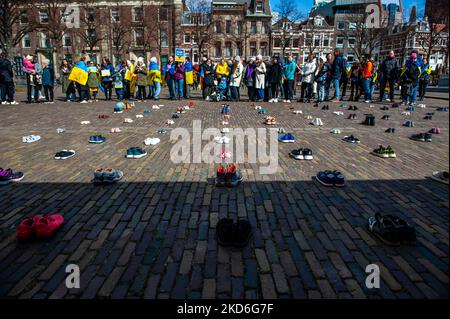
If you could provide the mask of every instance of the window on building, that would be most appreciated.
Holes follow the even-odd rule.
[[[39,39],[40,43],[39,43],[41,48],[48,48],[50,47],[50,43],[48,34],[45,32],[40,32],[39,37]]]
[[[231,34],[232,22],[231,20],[226,20],[226,34]]]
[[[143,21],[143,8],[141,7],[137,7],[133,8],[133,21],[135,22],[139,22]]]
[[[349,30],[356,30],[357,28],[357,23],[354,22],[350,22],[349,25]]]
[[[256,56],[258,54],[257,51],[256,42],[250,42],[250,55],[252,56]]]
[[[336,47],[339,48],[343,48],[344,46],[344,37],[337,37],[336,40]]]
[[[305,46],[307,47],[311,47],[313,43],[313,35],[311,34],[306,34],[305,39]]]
[[[325,47],[329,47],[330,45],[330,36],[328,35],[324,35],[323,42],[323,46]]]
[[[216,42],[215,47],[214,45],[214,49],[215,57],[222,57],[221,43],[220,42]]]
[[[169,11],[167,7],[163,7],[159,9],[159,17],[160,21],[167,22],[169,19]]]
[[[184,36],[184,43],[186,44],[190,44],[191,42],[191,35],[189,33],[185,33]]]
[[[116,8],[112,8],[111,11],[111,17],[113,22],[120,22],[120,14],[119,9],[117,6]]]
[[[62,41],[63,39],[63,45],[64,47],[68,47],[72,46],[72,43],[71,38],[69,34],[65,33],[63,36]]]
[[[48,23],[49,21],[49,15],[48,10],[42,9],[40,10],[39,11],[39,19],[40,23]]]
[[[269,24],[267,22],[263,22],[261,28],[261,34],[268,34],[269,32]]]
[[[73,64],[73,58],[72,54],[65,54],[64,56],[64,60],[65,58],[69,64]]]
[[[251,32],[252,34],[256,34],[257,32],[257,22],[255,21],[251,21]]]
[[[300,40],[298,38],[294,38],[296,39],[293,39],[292,44],[293,48],[299,48],[300,44]]]
[[[345,22],[343,21],[338,21],[337,24],[337,29],[340,30],[345,30]]]
[[[239,56],[243,56],[243,46],[242,42],[237,42],[236,45],[236,54],[234,55]]]
[[[144,44],[144,33],[143,29],[135,29],[134,32],[134,38],[136,46],[143,46]]]
[[[262,0],[258,0],[256,3],[256,12],[264,12],[264,4]]]
[[[314,18],[314,25],[317,26],[322,26],[323,24],[323,18],[319,17],[315,17],[317,18]]]
[[[243,31],[243,23],[242,21],[238,21],[237,23],[236,32],[237,35],[242,35]]]
[[[353,47],[351,48],[355,47],[356,42],[356,38],[352,37],[351,36],[348,40],[348,43],[349,47]]]
[[[161,47],[165,47],[165,48],[169,46],[168,35],[168,34],[166,30],[161,30],[160,35]]]
[[[214,25],[214,32],[217,33],[222,33],[221,27],[221,23],[220,21],[216,21]]]
[[[321,45],[321,36],[319,35],[315,35],[314,38],[314,46],[316,47],[320,47]]]
[[[226,57],[230,57],[232,54],[232,43],[230,41],[226,41],[228,42],[225,42],[224,55]]]
[[[28,15],[27,11],[23,11],[20,13],[20,17],[19,22],[21,24],[28,24],[29,20],[28,19]]]
[[[31,42],[29,33],[25,33],[22,39],[22,48],[30,48],[31,46]]]
[[[347,56],[347,60],[349,63],[353,63],[355,60],[355,55],[351,53],[350,52]]]
[[[86,21],[90,22],[94,22],[95,20],[95,13],[94,8],[87,8],[86,13]]]
[[[277,38],[275,38],[274,41],[274,47],[279,48],[281,47],[281,39]]]
[[[268,43],[266,42],[261,42],[260,45],[260,51],[261,55],[267,57],[265,56],[269,56],[269,52]]]

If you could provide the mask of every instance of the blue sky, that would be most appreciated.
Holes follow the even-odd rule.
[[[416,5],[418,9],[419,15],[423,14],[425,6],[425,0],[403,0],[403,4],[405,13],[408,13],[408,17],[412,6]],[[292,0],[290,1],[295,1],[299,6],[301,11],[306,12],[308,12],[312,6],[313,2],[313,0]],[[279,0],[270,0],[272,8],[277,4]],[[382,3],[398,2],[398,0],[381,0],[384,2]],[[286,1],[287,0],[280,0],[282,1]]]

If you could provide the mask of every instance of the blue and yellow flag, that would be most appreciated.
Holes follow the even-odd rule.
[[[86,64],[82,61],[79,61],[72,69],[68,79],[69,81],[73,81],[78,83],[82,85],[86,85],[88,78],[88,68]]]

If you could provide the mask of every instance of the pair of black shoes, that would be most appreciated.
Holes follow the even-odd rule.
[[[427,113],[425,117],[423,118],[426,120],[432,120],[433,115],[435,114],[433,113]]]
[[[178,119],[179,117],[179,115],[175,113],[172,115],[172,119]]]
[[[354,110],[355,111],[359,109],[355,106],[353,105],[352,105],[350,105],[348,109],[349,110]]]
[[[383,242],[388,245],[393,246],[398,246],[401,244],[411,245],[415,244],[416,240],[416,233],[414,227],[404,220],[396,216],[390,215],[382,215],[378,213],[373,217],[369,217],[368,222],[368,227],[371,232]]]
[[[385,120],[390,120],[390,115],[387,115],[387,114],[383,116],[382,119]]]
[[[250,223],[246,220],[238,220],[235,224],[232,219],[224,218],[218,221],[216,232],[216,238],[218,243],[222,246],[228,247],[231,246],[242,248],[246,246],[250,240],[252,233],[252,228]]]
[[[374,115],[368,114],[370,115],[366,115],[366,118],[364,122],[363,123],[364,125],[371,126],[375,126],[375,119]]]
[[[389,133],[395,133],[395,128],[389,128],[384,132]]]
[[[398,108],[401,106],[397,103],[393,103],[392,108]]]
[[[356,118],[356,114],[351,114],[348,116],[348,120],[349,119],[355,120]]]
[[[385,111],[389,110],[389,107],[388,106],[384,106],[380,109]]]
[[[329,110],[329,105],[324,105],[322,108],[322,110]]]

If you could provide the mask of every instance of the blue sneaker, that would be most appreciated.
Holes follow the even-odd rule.
[[[266,110],[264,109],[259,109],[258,112],[258,114],[266,114]]]
[[[96,135],[98,136],[90,136],[89,141],[89,143],[98,144],[104,143],[106,140],[106,138],[100,135]]]
[[[279,141],[285,143],[294,143],[295,141],[295,137],[290,133],[288,133],[284,135],[279,137]]]
[[[143,157],[147,155],[146,151],[139,147],[131,147],[133,148],[129,148],[127,151],[126,157],[129,158],[138,159]]]

